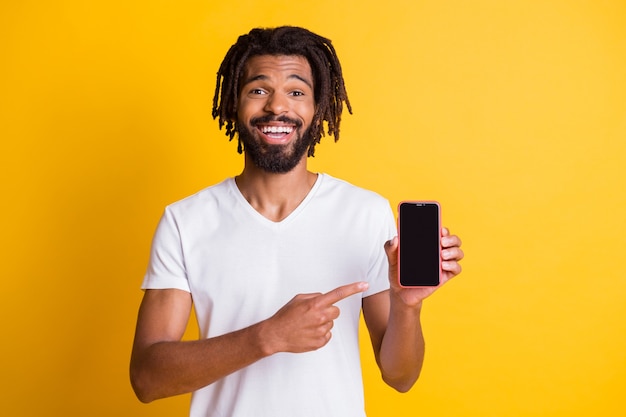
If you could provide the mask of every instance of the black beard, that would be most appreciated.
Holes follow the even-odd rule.
[[[251,125],[254,126],[258,123],[266,123],[273,120],[294,124],[296,131],[296,137],[292,144],[282,145],[271,145],[256,139],[254,133],[244,123],[239,123],[238,134],[240,139],[243,143],[245,152],[251,159],[256,166],[270,173],[287,173],[294,169],[307,151],[312,141],[310,127],[301,134],[299,130],[302,124],[299,122],[282,117],[275,119],[271,117],[251,119]]]

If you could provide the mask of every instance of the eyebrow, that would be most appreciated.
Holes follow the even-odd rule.
[[[289,79],[296,79],[301,81],[306,84],[309,88],[313,89],[313,85],[312,85],[311,81],[297,74],[292,74],[287,77]],[[268,80],[269,78],[268,76],[261,74],[245,79],[243,85],[246,85],[254,81],[263,80]]]

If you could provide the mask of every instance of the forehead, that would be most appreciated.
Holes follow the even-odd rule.
[[[313,80],[311,68],[309,62],[305,57],[297,55],[260,55],[249,58],[246,63],[243,76],[245,83],[255,79],[276,77],[289,78],[300,78],[312,84]]]

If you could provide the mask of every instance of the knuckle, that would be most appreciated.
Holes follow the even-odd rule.
[[[330,311],[330,318],[333,320],[339,317],[340,313],[340,309],[338,307],[334,306],[333,306]]]
[[[316,334],[315,334],[317,338],[325,338],[328,333],[329,333],[329,329],[328,329],[325,327],[321,327],[317,329]]]
[[[325,346],[329,341],[331,337],[330,333],[326,333],[312,340],[311,345],[311,350],[316,350],[321,348]]]
[[[317,297],[312,299],[311,300],[311,308],[314,309],[320,309],[324,307],[325,305],[324,301],[319,297]]]

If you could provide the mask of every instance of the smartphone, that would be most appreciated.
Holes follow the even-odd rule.
[[[402,201],[398,207],[398,220],[399,248],[398,255],[399,267],[398,271],[400,285],[404,287],[417,287],[436,286],[440,284],[441,264],[440,246],[441,228],[441,211],[439,203],[435,201]]]

